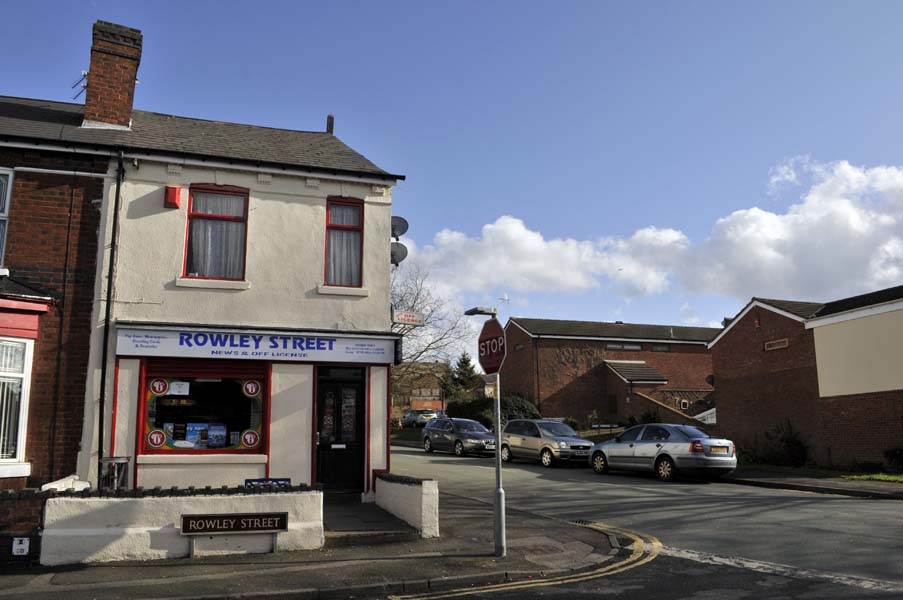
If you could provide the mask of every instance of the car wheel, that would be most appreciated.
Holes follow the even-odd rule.
[[[609,471],[609,467],[605,456],[603,452],[598,452],[593,455],[592,464],[593,470],[598,474],[604,474]]]
[[[508,463],[512,462],[513,457],[509,448],[506,444],[501,447],[501,461]]]
[[[433,451],[433,447],[430,439],[429,438],[425,438],[423,444],[423,445],[425,452],[430,453],[434,452]]]
[[[549,467],[553,466],[554,461],[554,457],[550,449],[547,448],[542,450],[540,457],[541,463],[544,467]]]
[[[466,452],[463,443],[459,440],[455,442],[454,451],[455,455],[460,457],[465,456]]]
[[[655,470],[656,475],[661,481],[668,482],[674,480],[676,469],[673,460],[667,456],[663,456],[656,461]]]

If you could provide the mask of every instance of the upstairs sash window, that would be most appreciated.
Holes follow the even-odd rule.
[[[359,201],[337,200],[329,200],[327,205],[326,259],[325,274],[325,284],[334,286],[361,287],[362,283],[363,204]]]
[[[247,225],[248,191],[230,186],[191,186],[190,193],[188,224],[188,234],[185,269],[185,277],[213,279],[243,280],[245,275],[245,260]]]

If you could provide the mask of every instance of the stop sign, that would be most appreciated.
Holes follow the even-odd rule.
[[[478,361],[486,374],[493,374],[498,372],[506,354],[505,334],[503,328],[495,318],[491,318],[485,322],[479,338],[479,346]]]

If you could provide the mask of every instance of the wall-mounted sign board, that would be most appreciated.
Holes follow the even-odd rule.
[[[288,531],[288,513],[283,511],[278,513],[244,513],[222,514],[204,514],[182,515],[181,520],[181,536],[196,535],[272,533]]]

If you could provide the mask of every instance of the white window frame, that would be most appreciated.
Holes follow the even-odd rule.
[[[30,387],[33,360],[34,340],[23,338],[0,336],[0,341],[5,341],[25,344],[24,372],[21,376],[23,382],[20,402],[16,458],[0,459],[0,478],[25,477],[31,475],[31,464],[25,462],[25,448],[28,418]],[[0,374],[0,377],[20,377],[19,374]]]
[[[9,212],[12,199],[12,194],[14,179],[14,170],[0,167],[0,175],[8,175],[6,206],[4,211],[0,211],[0,221],[4,221],[6,225],[4,232],[3,238],[0,242],[0,266],[5,265],[5,248],[6,242],[9,236]]]

